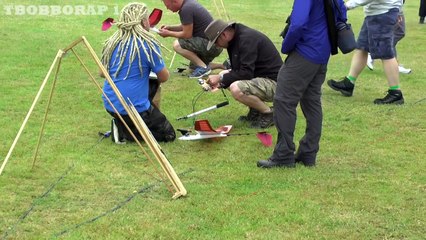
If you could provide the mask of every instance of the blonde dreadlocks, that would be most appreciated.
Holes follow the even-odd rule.
[[[112,36],[105,41],[102,53],[102,63],[109,72],[110,61],[114,50],[118,44],[117,56],[112,64],[115,65],[118,58],[119,61],[117,71],[114,76],[117,77],[125,60],[128,51],[130,55],[130,63],[134,61],[137,55],[139,62],[139,69],[142,74],[142,66],[138,43],[143,50],[149,61],[152,61],[152,56],[153,52],[161,57],[160,52],[154,47],[157,45],[164,47],[155,37],[154,35],[145,29],[142,25],[143,21],[148,21],[148,10],[146,5],[142,3],[128,3],[122,10],[120,14],[119,20],[116,24],[118,29]],[[126,75],[126,79],[130,70],[130,64]],[[148,44],[148,48],[146,48],[144,42]]]

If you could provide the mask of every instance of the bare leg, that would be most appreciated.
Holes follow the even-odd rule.
[[[267,113],[271,112],[271,108],[267,105],[256,96],[252,95],[247,95],[241,92],[237,85],[232,83],[229,89],[232,95],[236,100],[245,105],[254,109],[255,109],[261,113]]]
[[[212,70],[217,69],[221,69],[225,70],[225,69],[224,65],[219,63],[215,63],[211,62],[210,64],[209,62],[209,66]]]
[[[399,76],[398,63],[396,59],[397,58],[391,58],[393,59],[382,60],[384,71],[388,81],[388,85],[391,86],[395,86],[399,85]]]
[[[190,61],[194,64],[201,67],[205,68],[207,67],[205,63],[194,53],[185,49],[182,48],[179,43],[178,40],[175,40],[173,44],[173,47],[176,52]]]
[[[349,75],[354,77],[357,78],[364,68],[365,68],[368,55],[368,52],[362,50],[356,49],[352,58],[351,66],[349,71]]]

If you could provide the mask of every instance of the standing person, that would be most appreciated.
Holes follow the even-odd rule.
[[[149,95],[149,76],[150,72],[155,72],[158,82],[164,82],[168,80],[169,76],[169,72],[165,66],[160,49],[160,43],[149,31],[148,10],[146,5],[141,3],[130,3],[123,8],[120,14],[119,20],[116,24],[118,29],[111,37],[106,40],[102,52],[102,62],[126,102],[133,104],[157,141],[169,142],[175,140],[175,132],[171,124],[155,105],[150,102]],[[134,140],[104,95],[102,96],[106,110],[113,117],[112,126],[113,141],[117,143],[123,143]],[[112,103],[127,124],[138,139],[142,139],[133,123],[109,83],[105,81],[103,88],[104,93]],[[153,90],[150,95],[154,95],[155,90]]]
[[[420,16],[419,22],[420,24],[424,24],[424,22],[426,14],[426,0],[420,0],[419,13],[419,18]]]
[[[403,10],[403,6],[402,5],[398,15],[398,19],[397,23],[394,28],[394,42],[393,40],[395,51],[395,56],[397,59],[397,55],[396,46],[400,40],[401,40],[405,37],[406,29],[405,22],[405,18]],[[371,54],[369,52],[368,54],[367,63],[367,67],[371,70],[375,69],[374,68],[374,59],[371,58]],[[411,73],[411,69],[403,67],[403,66],[398,63],[398,67],[399,73],[407,74]],[[403,0],[403,5],[405,2],[405,0]]]
[[[249,112],[247,116],[241,116],[238,120],[245,120],[250,122],[252,127],[259,128],[266,128],[273,125],[273,110],[264,102],[272,102],[275,94],[277,74],[282,64],[281,56],[272,42],[267,36],[260,32],[250,28],[242,24],[233,22],[227,22],[219,19],[214,21],[205,29],[205,34],[209,40],[208,49],[215,45],[219,47],[226,48],[229,56],[230,64],[231,69],[225,70],[216,75],[209,75],[207,82],[212,88],[229,88],[234,99],[249,107]]]
[[[316,156],[319,149],[319,145],[322,129],[321,87],[325,79],[328,61],[331,53],[337,51],[336,47],[332,43],[334,42],[328,33],[328,18],[325,6],[323,1],[309,0],[295,0],[290,18],[290,24],[283,40],[281,52],[288,55],[278,74],[277,88],[274,100],[274,119],[278,134],[277,142],[272,155],[266,160],[257,161],[257,166],[263,168],[286,167],[295,167],[295,163],[299,162],[307,166],[314,166],[316,162]],[[297,151],[293,141],[297,115],[297,107],[299,103],[306,120],[305,135],[300,139]],[[346,22],[346,12],[342,0],[337,0],[338,5],[342,14],[338,15],[337,21]]]
[[[211,72],[211,68],[217,68],[218,64],[211,63],[214,58],[220,55],[223,49],[214,47],[209,50],[206,48],[208,41],[204,33],[207,26],[209,24],[214,20],[211,15],[197,0],[163,0],[163,2],[167,8],[173,12],[178,12],[180,18],[181,24],[177,25],[162,25],[159,31],[159,35],[163,37],[173,37],[178,39],[174,41],[173,46],[174,50],[179,54],[190,61],[190,67],[194,71],[188,76],[191,78],[200,78],[207,75]],[[220,67],[224,67],[221,64]]]
[[[398,63],[395,56],[394,40],[394,27],[397,22],[399,10],[402,4],[402,0],[350,0],[345,3],[347,10],[355,8],[359,6],[364,6],[364,12],[366,16],[360,31],[357,42],[358,46],[353,55],[350,69],[348,75],[340,81],[328,80],[327,83],[332,89],[340,92],[345,96],[352,96],[357,78],[365,67],[367,59],[369,51],[373,59],[381,59],[383,64],[385,75],[387,79],[389,88],[387,94],[384,98],[379,98],[374,100],[374,104],[404,104],[404,100],[402,92],[400,88],[399,81]]]

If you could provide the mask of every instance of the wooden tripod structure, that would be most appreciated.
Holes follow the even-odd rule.
[[[77,53],[72,49],[81,43],[88,49],[91,56],[103,74],[115,93],[121,103],[125,109],[128,115],[142,137],[144,141],[148,146],[174,188],[172,189],[166,184],[169,191],[173,193],[173,200],[187,194],[186,190],[161,148],[144,122],[137,111],[132,104],[127,104],[125,100],[118,89],[86,38],[82,36],[63,50],[59,50],[36,96],[17,134],[0,169],[0,176],[9,159],[18,140],[47,82],[56,64],[57,65],[57,69],[47,105],[47,106],[40,132],[36,149],[33,160],[33,167],[34,167],[45,125],[48,111],[51,101],[61,63],[62,58],[67,52],[71,50],[80,62],[94,83],[105,97],[136,142],[144,154],[153,165],[156,165],[140,142],[132,132],[110,100],[103,91],[102,87],[96,80]],[[156,170],[165,183],[166,182],[162,174]]]

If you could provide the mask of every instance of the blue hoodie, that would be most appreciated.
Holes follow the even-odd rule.
[[[290,25],[287,33],[282,43],[281,53],[287,54],[293,51],[296,51],[306,59],[316,64],[327,64],[331,53],[331,47],[328,34],[327,24],[323,0],[295,0],[290,18]],[[344,16],[339,17],[346,23],[346,10],[342,0],[335,0],[339,4],[341,11]]]

